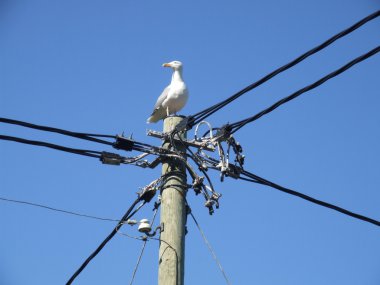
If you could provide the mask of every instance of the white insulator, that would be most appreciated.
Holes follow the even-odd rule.
[[[140,232],[145,233],[150,232],[151,230],[151,226],[148,219],[142,219],[140,222],[138,229]]]

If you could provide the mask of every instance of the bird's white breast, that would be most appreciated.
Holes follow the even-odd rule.
[[[188,91],[186,86],[184,82],[182,81],[176,81],[178,82],[173,82],[170,86],[170,91],[169,89],[168,95],[166,99],[162,104],[164,108],[170,107],[169,108],[170,113],[174,113],[177,112],[183,108],[186,103],[188,99]]]

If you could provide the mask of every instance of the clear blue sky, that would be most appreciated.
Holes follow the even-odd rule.
[[[176,59],[184,62],[184,74],[191,96],[181,114],[190,115],[225,98],[362,18],[380,8],[379,2],[374,0],[266,1],[92,1],[3,0],[0,5],[0,116],[76,131],[114,134],[123,132],[132,133],[137,140],[159,145],[160,141],[145,136],[146,128],[161,130],[163,123],[147,126],[145,122],[161,90],[170,82],[170,71],[161,67],[161,63]],[[379,94],[380,55],[376,55],[325,84],[239,131],[235,137],[243,145],[247,169],[282,185],[379,220],[380,127]],[[215,172],[212,177],[218,192],[223,194],[220,209],[210,217],[201,197],[188,193],[192,208],[233,284],[288,285],[300,284],[369,285],[380,284],[380,228],[354,219],[266,187],[242,181],[228,180],[221,184]],[[0,141],[0,196],[49,205],[55,207],[104,217],[119,218],[133,201],[139,188],[159,177],[160,169],[146,170],[130,166],[115,167],[105,166],[93,159],[42,148]],[[91,220],[0,201],[0,284],[13,285],[63,284],[112,229],[114,224]],[[236,101],[210,118],[209,122],[215,127],[247,117],[373,48],[379,44],[380,19],[377,19],[292,69]],[[78,278],[76,284],[128,284],[142,242],[117,235]],[[186,284],[224,284],[224,280],[193,223],[189,221],[186,248]],[[0,133],[75,147],[114,151],[100,145],[1,124]],[[134,284],[155,284],[157,279],[158,243],[150,240]],[[152,205],[148,205],[136,218],[150,218]],[[137,236],[136,229],[124,227],[124,231]]]

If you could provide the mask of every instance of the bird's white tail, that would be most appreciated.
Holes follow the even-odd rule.
[[[159,119],[154,117],[154,115],[153,115],[149,117],[146,122],[147,124],[152,123],[156,123]]]

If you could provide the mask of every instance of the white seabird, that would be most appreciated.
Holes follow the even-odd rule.
[[[154,107],[154,109],[151,115],[147,120],[147,123],[153,123],[165,118],[171,114],[174,114],[183,108],[186,103],[188,99],[188,91],[185,83],[182,77],[182,63],[179,61],[171,61],[173,62],[163,64],[163,67],[172,67],[173,71],[171,82],[164,90],[158,99]]]

